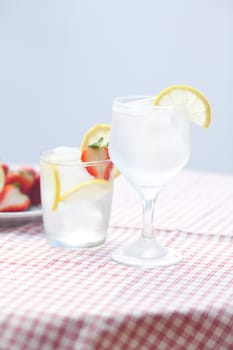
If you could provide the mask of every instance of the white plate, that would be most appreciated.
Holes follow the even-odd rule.
[[[13,226],[31,222],[37,221],[41,219],[42,217],[42,210],[40,205],[38,206],[34,206],[30,207],[30,209],[26,211],[16,212],[0,212],[0,227],[5,226]],[[22,165],[22,164],[8,164],[11,170],[12,169],[19,169]],[[39,166],[34,164],[26,164],[26,163],[23,165],[31,167],[36,169],[36,171],[39,171]]]
[[[22,224],[37,221],[41,219],[42,215],[42,211],[41,206],[34,206],[36,207],[31,207],[29,210],[20,212],[1,212],[0,215],[0,227],[2,226],[6,226]]]

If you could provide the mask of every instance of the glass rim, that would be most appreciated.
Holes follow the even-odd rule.
[[[52,153],[56,147],[55,148],[51,148],[43,151],[40,153],[40,161],[42,161],[48,164],[60,166],[85,166],[83,167],[92,166],[98,166],[102,164],[108,164],[112,163],[111,159],[104,160],[88,161],[87,162],[83,161],[79,158],[78,157],[71,160],[49,159],[49,155],[52,155]]]
[[[124,95],[116,97],[113,100],[113,110],[115,111],[119,110],[132,111],[134,110],[139,112],[140,111],[148,111],[152,112],[157,111],[176,111],[176,107],[173,105],[153,105],[153,102],[155,98],[155,95],[153,94],[140,95],[134,94]],[[140,100],[142,101],[147,99],[152,102],[151,103],[146,105],[140,104]],[[134,102],[135,99],[135,104]],[[138,104],[137,102],[138,99]]]

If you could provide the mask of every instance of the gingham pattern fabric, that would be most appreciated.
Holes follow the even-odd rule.
[[[228,235],[233,235],[233,176],[218,174],[213,174],[186,170],[176,177],[163,189],[158,197],[155,208],[154,221],[154,226],[161,229],[180,230],[186,232]],[[111,225],[117,227],[141,227],[142,223],[142,206],[139,196],[122,176],[117,179],[115,184],[116,190],[114,194],[114,198]]]
[[[205,349],[228,350],[233,349],[233,236],[223,234],[219,235],[203,233],[195,234],[178,230],[166,230],[156,229],[159,241],[181,252],[185,259],[176,266],[153,269],[142,269],[120,265],[111,260],[111,254],[115,249],[140,235],[140,229],[136,227],[114,225],[110,225],[107,241],[102,247],[80,251],[50,247],[46,240],[42,223],[29,223],[19,227],[0,228],[0,350],[30,350],[39,349],[74,350],[125,350],[188,350]],[[122,220],[126,222],[131,209],[122,212]],[[186,173],[182,175],[188,183],[195,174]],[[122,182],[115,190],[124,197],[127,193],[121,191]],[[114,202],[111,223],[116,220],[114,211],[117,207]],[[119,211],[116,210],[116,217],[120,219]]]

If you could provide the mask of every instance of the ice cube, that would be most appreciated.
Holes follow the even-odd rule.
[[[62,161],[60,162],[67,161],[71,161],[80,160],[81,154],[81,152],[79,148],[73,147],[59,146],[61,147],[56,147],[53,151],[53,152],[52,156],[54,161]]]

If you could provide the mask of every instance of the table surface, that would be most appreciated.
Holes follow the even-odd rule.
[[[113,205],[107,241],[103,246],[93,249],[86,249],[81,251],[50,247],[46,240],[42,223],[38,221],[15,227],[0,227],[0,349],[46,349],[117,350],[126,349],[155,350],[233,349],[233,176],[197,172],[185,170],[166,186],[158,198],[154,219],[155,230],[161,242],[180,251],[185,259],[177,265],[163,268],[145,269],[124,266],[111,261],[111,253],[118,247],[140,235],[142,212],[139,197],[122,176],[115,181]]]

